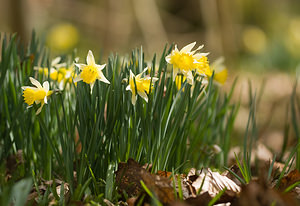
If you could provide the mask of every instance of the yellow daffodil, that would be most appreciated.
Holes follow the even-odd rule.
[[[41,111],[45,103],[46,105],[47,103],[47,98],[54,92],[50,90],[49,89],[49,82],[47,81],[46,80],[43,84],[43,86],[35,79],[31,77],[29,78],[31,82],[35,87],[27,86],[23,86],[22,89],[24,90],[23,93],[24,101],[30,106],[35,102],[36,104],[40,104],[41,102],[41,107],[37,110],[36,114],[39,114]]]
[[[206,57],[209,53],[195,53],[197,52],[204,47],[203,46],[203,45],[192,51],[192,50],[196,44],[196,42],[192,42],[194,43],[189,44],[181,49],[180,51],[178,50],[177,45],[175,45],[175,49],[167,56],[165,58],[168,63],[173,65],[173,80],[174,82],[176,77],[179,72],[183,74],[187,79],[187,82],[192,85],[193,85],[194,77],[192,71],[196,70],[199,66],[199,68],[203,67],[203,63],[206,63],[204,58],[202,57]]]
[[[66,63],[59,63],[61,59],[60,57],[56,57],[51,63],[50,73],[49,77],[53,80],[58,82],[60,91],[61,90],[63,90],[67,82],[68,83],[72,84],[72,78],[74,78],[76,77],[75,70],[75,65],[73,64],[67,68],[66,65]],[[34,69],[39,71],[39,72],[45,74],[43,75],[48,76],[48,72],[49,72],[48,68],[36,67]]]
[[[76,77],[77,75],[75,73],[75,66],[73,63],[69,68],[63,67],[62,67],[57,70],[53,70],[51,74],[50,72],[50,78],[53,80],[57,81],[59,85],[59,89],[62,90],[63,90],[66,84],[69,83],[71,84],[72,83],[72,79]]]
[[[148,69],[149,68],[145,68],[143,72],[135,76],[131,70],[130,71],[129,84],[126,88],[126,90],[130,90],[132,92],[132,96],[131,100],[133,105],[135,105],[137,99],[137,94],[139,95],[140,96],[147,102],[148,102],[148,98],[147,94],[149,94],[150,88],[153,89],[153,84],[159,79],[153,76],[151,81],[151,77],[141,77],[143,73],[145,73]],[[151,82],[151,86],[150,84]]]
[[[87,61],[87,65],[85,64],[75,64],[81,71],[81,72],[74,80],[74,82],[82,81],[88,84],[90,84],[91,89],[91,93],[96,80],[98,79],[98,80],[108,84],[110,84],[110,83],[103,74],[102,71],[106,65],[107,64],[101,65],[97,65],[95,62],[95,60],[92,51],[89,50],[86,61]]]
[[[211,67],[214,72],[214,76],[213,80],[218,83],[222,85],[226,82],[228,74],[228,70],[226,68],[224,64],[224,57],[223,59],[222,57],[218,59],[212,63]]]

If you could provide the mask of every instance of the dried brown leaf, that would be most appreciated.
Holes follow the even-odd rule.
[[[210,197],[214,197],[220,192],[226,188],[228,190],[226,191],[231,191],[237,194],[241,191],[241,188],[233,181],[225,176],[220,174],[217,172],[212,172],[209,168],[207,169],[203,169],[199,175],[199,176],[192,184],[192,186],[197,190],[195,191],[202,193],[207,192],[212,196]],[[203,190],[199,191],[201,188],[202,183],[203,184],[202,189]]]
[[[118,169],[116,172],[116,182],[119,187],[120,192],[122,195],[123,191],[125,191],[129,197],[138,196],[142,189],[140,182],[142,180],[141,173],[142,171],[146,173],[146,170],[140,166],[137,162],[130,158],[130,160],[129,158],[126,164],[122,162],[118,164]]]
[[[175,201],[174,191],[171,180],[167,178],[160,176],[151,174],[148,172],[146,172],[142,171],[142,179],[148,189],[154,193],[159,201],[164,204],[169,204]]]

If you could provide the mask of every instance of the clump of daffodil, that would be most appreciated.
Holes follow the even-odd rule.
[[[56,69],[58,69],[62,67],[66,67],[66,63],[60,63],[61,59],[61,57],[57,57],[55,58],[51,61],[50,68],[50,77],[51,79],[55,79],[56,75],[55,73]],[[33,69],[38,71],[46,76],[48,76],[49,73],[49,69],[46,67],[41,67],[35,66],[37,67],[33,67],[35,68]]]
[[[219,58],[215,61],[212,63],[211,68],[214,72],[214,76],[213,78],[214,82],[216,82],[222,85],[226,82],[228,74],[228,70],[226,68],[224,64],[224,58],[222,57],[220,58]]]
[[[27,86],[23,86],[22,89],[24,90],[23,93],[24,100],[26,104],[28,104],[29,107],[33,105],[33,103],[40,104],[41,104],[41,107],[37,110],[36,114],[39,114],[41,111],[45,103],[46,104],[47,104],[47,100],[49,96],[54,92],[50,90],[49,89],[49,82],[47,81],[44,82],[42,87],[39,81],[31,77],[29,78],[31,82],[35,87]]]
[[[143,98],[146,102],[148,102],[148,98],[147,94],[149,94],[150,88],[153,89],[153,84],[159,79],[155,77],[150,78],[152,77],[141,77],[143,73],[144,73],[148,70],[148,66],[147,68],[145,68],[143,72],[137,75],[134,75],[132,71],[130,70],[129,84],[126,88],[126,90],[130,90],[132,92],[132,96],[131,100],[133,105],[135,105],[137,98],[137,94]]]
[[[205,69],[207,67],[206,63],[208,64],[206,56],[209,54],[207,53],[197,53],[199,50],[203,48],[203,44],[196,49],[192,51],[192,50],[196,44],[196,42],[192,42],[194,43],[189,44],[181,49],[180,51],[178,50],[177,45],[175,45],[175,49],[167,56],[165,58],[168,63],[173,65],[173,81],[175,81],[175,79],[178,73],[182,73],[187,79],[187,82],[192,85],[193,85],[194,77],[192,72],[196,70],[199,72],[203,73],[201,70]]]
[[[74,82],[82,81],[88,84],[90,84],[91,89],[91,93],[96,80],[98,79],[98,80],[108,84],[110,84],[110,83],[106,78],[102,72],[102,71],[106,65],[107,64],[100,65],[96,64],[95,61],[93,54],[91,50],[89,50],[86,61],[87,61],[87,65],[85,64],[75,64],[81,71],[81,73],[77,76],[75,77]]]
[[[71,84],[73,79],[76,78],[77,75],[75,73],[75,65],[73,64],[68,67],[62,67],[56,70],[54,68],[50,74],[50,78],[53,80],[57,81],[59,85],[59,89],[62,91],[67,83]]]
[[[59,88],[61,90],[63,90],[66,84],[69,83],[71,84],[72,82],[72,78],[74,78],[76,77],[75,70],[75,65],[73,64],[68,67],[66,65],[68,64],[64,63],[59,63],[61,59],[62,58],[58,57],[51,61],[50,76],[49,74],[50,79],[51,79],[58,82]],[[36,67],[34,69],[39,71],[39,72],[45,74],[43,75],[48,76],[48,72],[49,72],[48,68]]]

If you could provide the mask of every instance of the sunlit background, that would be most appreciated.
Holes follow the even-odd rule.
[[[9,0],[0,0],[0,32],[18,32],[24,42],[29,42],[33,28],[39,37],[51,50],[53,56],[71,52],[76,48],[79,56],[84,57],[89,49],[108,57],[111,53],[128,54],[133,49],[142,45],[147,59],[151,59],[155,51],[160,55],[166,43],[176,43],[180,47],[195,41],[199,44],[205,44],[203,52],[210,52],[209,59],[212,61],[221,56],[225,56],[225,62],[229,70],[229,79],[226,87],[230,87],[233,80],[236,76],[241,76],[237,89],[236,100],[240,99],[240,91],[242,95],[240,114],[236,123],[237,130],[246,124],[248,112],[247,107],[248,101],[247,97],[248,79],[251,79],[253,88],[259,89],[264,81],[265,87],[258,109],[264,112],[258,112],[258,122],[263,127],[260,131],[262,136],[269,142],[268,138],[282,140],[282,120],[286,114],[285,107],[292,91],[294,81],[300,74],[300,1],[292,0],[164,0]]]

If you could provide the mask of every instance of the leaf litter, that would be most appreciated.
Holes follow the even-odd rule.
[[[283,169],[282,163],[276,162],[272,165],[271,176],[269,179],[266,177],[272,161],[259,160],[261,165],[259,174],[253,177],[248,184],[242,184],[233,173],[242,178],[242,176],[237,165],[232,165],[229,170],[233,172],[227,171],[220,173],[209,168],[203,168],[199,170],[191,168],[187,174],[174,174],[168,171],[159,171],[154,174],[150,172],[152,168],[151,164],[141,165],[133,159],[128,159],[128,162],[119,162],[115,177],[117,189],[120,196],[119,201],[116,205],[152,205],[155,198],[159,204],[164,205],[230,205],[234,206],[279,205],[288,205],[286,206],[298,205],[300,201],[300,172],[294,169],[286,173],[282,178],[278,187],[276,187],[280,174]],[[69,185],[60,179],[48,180],[41,179],[37,188],[33,187],[27,199],[27,203],[37,203],[39,194],[43,196],[49,187],[55,190],[48,194],[49,204],[53,205],[57,204],[54,197],[64,195],[64,200],[67,204],[73,202],[70,199]],[[13,176],[15,165],[19,167],[24,163],[21,150],[14,156],[9,156],[6,161],[7,169],[6,177]],[[103,202],[107,205],[113,206],[115,204],[105,199]],[[84,198],[76,203],[80,205],[84,205],[85,200]]]
[[[128,159],[127,163],[120,162],[116,174],[116,182],[118,186],[118,190],[120,194],[127,194],[128,198],[123,200],[129,205],[150,205],[154,203],[152,199],[156,199],[162,205],[211,205],[212,201],[216,205],[250,206],[263,205],[299,205],[300,189],[297,183],[300,185],[300,174],[298,170],[293,170],[285,175],[282,179],[278,189],[274,183],[278,180],[278,173],[281,172],[276,164],[273,165],[272,178],[268,181],[266,176],[270,162],[261,160],[263,166],[261,168],[258,176],[252,178],[248,184],[242,185],[236,177],[227,171],[220,173],[209,168],[203,168],[199,171],[192,167],[187,174],[173,174],[167,171],[159,171],[155,174],[151,174],[149,169],[147,170],[132,159]],[[237,166],[233,165],[230,170],[241,177]],[[146,186],[142,187],[141,181]],[[286,189],[292,186],[288,192]]]

